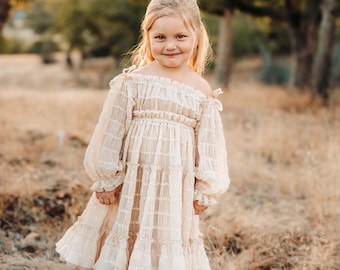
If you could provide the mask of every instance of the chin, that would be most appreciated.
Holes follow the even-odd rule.
[[[169,68],[179,68],[183,66],[183,64],[181,63],[167,63],[163,64],[163,65]]]

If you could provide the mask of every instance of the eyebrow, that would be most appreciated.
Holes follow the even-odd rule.
[[[174,34],[175,36],[178,35],[188,35],[191,33],[188,31],[184,31],[182,32],[178,32]],[[167,35],[163,32],[153,32],[155,33],[151,33],[154,35]],[[151,30],[150,32],[152,32]]]

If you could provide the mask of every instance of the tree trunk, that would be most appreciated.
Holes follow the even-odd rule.
[[[228,9],[224,9],[224,15],[220,19],[219,33],[217,53],[215,77],[216,77],[216,83],[223,86],[227,87],[229,82],[232,66],[232,42],[233,38],[232,19],[232,12]]]
[[[291,18],[290,24],[292,44],[292,53],[294,61],[294,74],[292,80],[292,86],[296,87],[301,89],[306,88],[311,86],[311,78],[313,62],[315,50],[315,41],[317,34],[318,25],[319,5],[318,0],[311,0],[307,2],[306,11],[300,20],[298,20],[294,17]]]
[[[335,31],[335,22],[336,18],[334,13],[336,5],[335,0],[324,0],[321,7],[322,13],[322,18],[320,28],[319,30],[318,47],[313,68],[312,84],[312,88],[314,92],[323,98],[323,100],[327,101],[329,96],[328,90],[330,77],[331,63],[331,54]]]
[[[5,23],[9,15],[10,7],[10,0],[0,0],[0,35],[1,37],[2,30]]]

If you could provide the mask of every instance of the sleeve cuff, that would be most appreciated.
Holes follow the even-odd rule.
[[[217,204],[217,203],[216,199],[211,196],[203,194],[203,193],[196,189],[194,192],[194,200],[197,200],[199,205],[204,206],[213,206]]]
[[[123,172],[117,172],[113,179],[105,180],[101,180],[96,182],[92,185],[90,189],[95,192],[103,192],[107,191],[108,192],[113,190],[123,183],[124,179],[124,175],[125,176]]]

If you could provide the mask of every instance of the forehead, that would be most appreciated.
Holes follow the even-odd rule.
[[[182,17],[178,15],[171,15],[167,16],[164,16],[159,18],[155,20],[149,31],[152,32],[162,32],[166,33],[179,32],[191,32],[191,30],[187,25]]]

